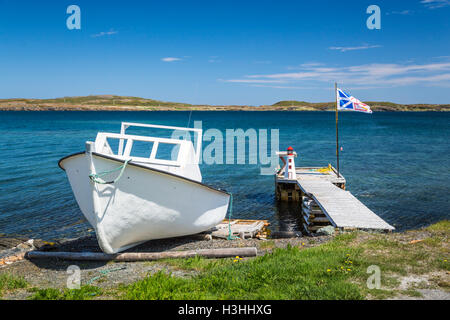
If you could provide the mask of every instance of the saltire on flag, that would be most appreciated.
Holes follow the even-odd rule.
[[[337,104],[338,110],[350,111],[354,111],[368,113],[372,113],[372,111],[368,105],[362,102],[338,88],[337,89]]]

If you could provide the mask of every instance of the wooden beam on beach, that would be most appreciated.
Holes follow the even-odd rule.
[[[26,259],[42,259],[55,258],[65,260],[88,261],[121,261],[125,262],[140,261],[148,261],[169,258],[189,258],[197,256],[208,258],[223,258],[240,256],[238,257],[253,257],[257,255],[257,251],[256,247],[245,247],[241,248],[229,248],[207,249],[180,251],[150,252],[130,252],[114,254],[109,254],[93,252],[53,252],[31,251],[26,254]]]

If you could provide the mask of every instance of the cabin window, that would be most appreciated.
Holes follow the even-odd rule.
[[[105,143],[101,152],[106,154],[113,155],[118,154],[119,143],[119,139],[115,138],[112,138],[108,137],[107,139],[106,137]]]
[[[131,157],[150,158],[150,157],[154,143],[155,142],[147,141],[143,141],[135,140],[134,139],[132,148],[130,154]]]
[[[176,144],[164,143],[159,142],[158,147],[155,157],[155,159],[162,160],[178,161],[177,160],[180,147],[180,144]]]

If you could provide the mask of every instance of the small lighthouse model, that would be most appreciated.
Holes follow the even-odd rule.
[[[298,156],[297,155],[294,151],[294,150],[290,145],[287,150],[287,162],[285,170],[285,178],[288,179],[296,180],[296,173],[294,157]]]

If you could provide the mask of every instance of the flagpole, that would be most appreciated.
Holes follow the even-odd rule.
[[[337,174],[338,178],[340,177],[340,173],[339,156],[339,144],[338,125],[338,107],[337,88],[337,84],[335,81],[335,92],[336,106],[335,110],[336,124],[336,148],[337,166]]]

